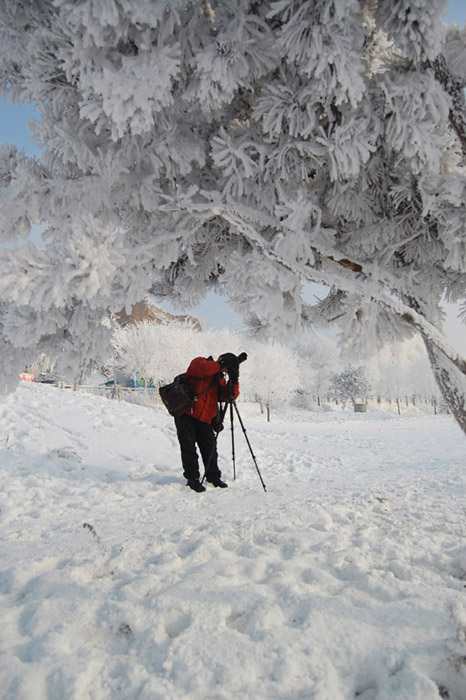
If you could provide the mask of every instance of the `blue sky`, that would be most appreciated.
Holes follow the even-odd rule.
[[[39,150],[33,141],[27,126],[30,120],[35,118],[34,112],[29,105],[14,106],[4,99],[0,99],[0,143],[11,143],[22,149],[29,155],[39,155]],[[236,328],[241,327],[241,319],[230,307],[225,298],[210,293],[204,302],[188,311],[203,321],[204,326],[210,328],[221,328],[225,327]],[[456,348],[466,355],[466,326],[458,321],[456,317],[456,309],[449,308],[445,329]],[[449,23],[454,22],[461,28],[466,24],[466,0],[450,0],[445,16],[445,21]],[[309,291],[320,296],[325,296],[325,290],[317,286]]]

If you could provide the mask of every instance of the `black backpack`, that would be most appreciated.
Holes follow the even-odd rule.
[[[169,384],[159,388],[159,394],[165,406],[170,414],[175,417],[179,417],[188,410],[193,407],[195,401],[200,396],[210,389],[215,384],[215,379],[199,394],[195,394],[193,390],[185,378],[185,374],[181,374],[175,377],[174,381]]]

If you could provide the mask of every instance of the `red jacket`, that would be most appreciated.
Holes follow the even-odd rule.
[[[211,358],[196,357],[190,364],[185,374],[185,378],[196,394],[198,394],[208,387],[212,382],[212,386],[195,401],[194,407],[186,412],[188,414],[204,422],[210,423],[217,414],[217,401],[228,399],[228,384],[220,368],[220,364]],[[239,394],[239,383],[233,384],[233,398],[236,399]]]

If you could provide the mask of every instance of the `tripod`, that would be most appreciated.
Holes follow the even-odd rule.
[[[234,440],[234,418],[233,409],[234,409],[243,432],[246,442],[248,446],[258,475],[265,493],[266,491],[266,486],[264,482],[260,471],[245,428],[235,401],[233,397],[232,382],[230,377],[229,382],[229,396],[225,402],[224,407],[221,407],[219,419],[217,421],[217,427],[215,441],[211,454],[207,463],[202,481],[204,481],[205,476],[216,448],[219,434],[223,428],[223,422],[229,406],[230,410],[230,417],[231,435],[232,451],[233,475],[234,481],[236,478],[235,441]]]

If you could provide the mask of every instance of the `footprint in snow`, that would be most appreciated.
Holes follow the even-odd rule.
[[[54,459],[60,460],[60,466],[64,471],[70,472],[76,469],[77,465],[83,461],[81,456],[77,452],[71,448],[65,447],[52,449],[48,455]]]
[[[64,459],[80,463],[82,462],[82,458],[76,451],[71,448],[65,447],[60,448],[56,448],[51,450],[49,454],[54,457],[56,457],[60,459]]]

